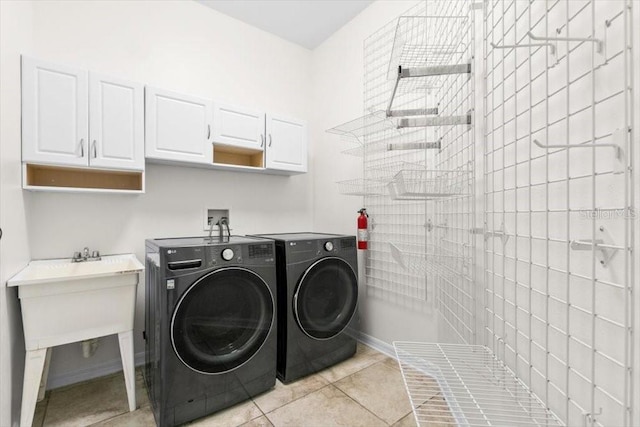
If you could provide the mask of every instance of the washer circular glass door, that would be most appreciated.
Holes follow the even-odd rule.
[[[358,291],[357,276],[349,264],[340,258],[328,257],[317,261],[308,268],[302,276],[294,295],[294,311],[298,324],[304,333],[312,338],[321,340],[331,338],[343,331],[346,327],[356,311]]]
[[[243,268],[224,268],[210,273],[200,278],[182,295],[174,311],[171,324],[171,339],[175,353],[186,366],[201,373],[212,374],[227,372],[247,362],[263,345],[272,326],[274,315],[274,302],[269,286],[256,274]]]

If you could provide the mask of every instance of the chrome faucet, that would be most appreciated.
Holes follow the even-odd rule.
[[[85,247],[82,252],[74,252],[73,259],[72,257],[72,262],[100,261],[101,257],[99,251],[94,250],[91,254],[89,248]]]

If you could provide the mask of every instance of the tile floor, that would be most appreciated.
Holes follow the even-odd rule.
[[[356,356],[337,365],[288,385],[277,382],[275,388],[250,400],[207,417],[188,423],[192,427],[275,426],[368,426],[416,426],[398,365],[395,360],[359,343]],[[140,408],[133,412],[128,412],[123,374],[119,373],[47,392],[44,400],[37,405],[33,426],[111,426],[142,427],[155,425],[141,372],[137,370],[137,402]],[[451,425],[443,421],[442,425]]]

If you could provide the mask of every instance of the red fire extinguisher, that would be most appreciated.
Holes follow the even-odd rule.
[[[358,227],[357,233],[358,249],[366,250],[368,247],[368,215],[365,208],[361,208],[358,212],[360,214],[357,220],[357,229]]]

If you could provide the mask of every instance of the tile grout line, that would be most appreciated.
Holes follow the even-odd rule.
[[[284,407],[290,404],[308,396],[312,394],[320,391],[329,386],[334,385],[330,382],[327,382],[327,384],[315,390],[297,398],[278,407],[273,409],[267,413],[264,413],[265,416],[274,427],[277,427],[274,422],[269,418],[268,414],[275,412],[275,411]]]
[[[304,378],[307,379],[317,375],[323,380],[327,382],[325,385],[296,398],[281,405],[267,412],[270,413],[291,403],[301,399],[311,394],[321,390],[327,386],[332,385],[352,375],[370,367],[378,363],[384,363],[384,360],[374,361],[370,364],[363,367],[355,371],[350,374],[340,378],[332,381],[323,376],[322,373],[324,371],[318,371]],[[255,401],[254,398],[251,398],[252,401],[265,416],[267,415],[259,406]],[[282,383],[286,388],[286,384]],[[324,369],[330,369],[329,367]],[[268,391],[264,393],[268,393]]]
[[[100,423],[104,423],[126,414],[130,412],[122,412],[122,413],[114,415],[114,416],[96,422],[88,425],[88,427],[99,425]],[[138,410],[138,408],[135,409]]]
[[[252,400],[273,426],[277,427],[269,416],[269,414],[294,402],[310,395],[311,394],[318,392],[329,386],[333,386],[343,394],[355,402],[384,423],[386,425],[390,425],[383,420],[382,420],[368,409],[352,398],[336,385],[334,384],[353,375],[363,370],[380,363],[385,363],[386,358],[382,359],[383,360],[374,361],[347,375],[338,379],[332,381],[321,375],[322,370],[313,374],[320,376],[323,380],[327,381],[327,384],[315,390],[277,407],[266,413]],[[375,350],[373,351],[376,353],[383,354]],[[408,414],[405,414],[401,419]]]
[[[326,380],[331,384],[333,384],[361,371],[375,365],[375,364],[382,363],[385,361],[384,360],[374,361],[370,364],[366,365],[355,371],[345,376],[338,379],[332,381],[327,379],[328,378],[322,377]]]
[[[251,401],[256,407],[262,415],[260,415],[238,425],[237,427],[252,421],[263,416],[273,425],[269,419],[268,418],[266,414],[255,401],[254,397],[251,397]],[[264,392],[265,393],[267,393],[275,389],[275,385],[273,388]]]
[[[343,393],[353,400],[368,411],[372,413],[372,411],[368,409],[365,405],[359,402],[354,398],[350,395],[338,385],[334,383],[333,385]],[[413,408],[411,410],[404,414],[397,420],[392,424],[385,422],[387,421],[381,420],[386,424],[391,426],[401,420],[405,417],[413,412]],[[385,360],[382,360],[368,366],[367,368],[372,367],[380,363],[385,364]],[[360,370],[348,376],[343,378],[340,380],[336,381],[336,383],[350,377],[363,370]],[[390,369],[394,368],[386,366]],[[376,415],[377,419],[379,417]]]
[[[379,417],[374,413],[366,407],[354,399],[337,386],[333,385],[338,391],[344,395],[350,400],[354,402],[356,404],[361,407],[366,411],[373,415],[376,419],[380,420],[383,424],[387,426],[391,426],[392,425],[388,423]]]

